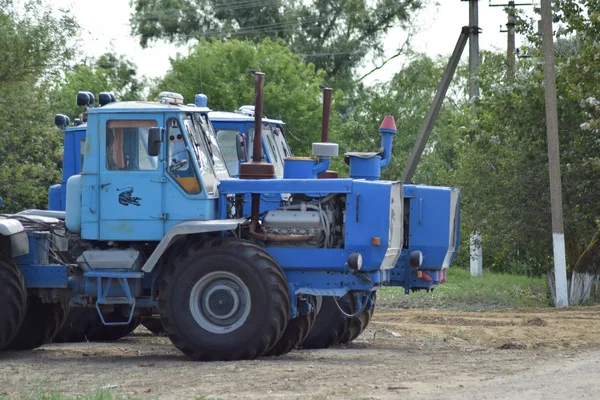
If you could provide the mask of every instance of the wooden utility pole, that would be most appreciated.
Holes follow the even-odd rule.
[[[555,307],[568,307],[567,279],[566,274],[566,261],[564,235],[560,165],[557,106],[554,48],[552,20],[552,7],[551,0],[541,0],[541,21],[544,64],[544,77],[548,156],[552,221],[553,248],[555,280]]]

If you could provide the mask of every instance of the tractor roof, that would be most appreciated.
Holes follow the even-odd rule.
[[[115,102],[107,104],[101,107],[92,108],[89,112],[90,114],[103,113],[140,113],[163,112],[207,112],[211,110],[206,107],[198,107],[191,105],[179,105],[165,104],[157,102],[143,101],[122,101],[120,102]]]

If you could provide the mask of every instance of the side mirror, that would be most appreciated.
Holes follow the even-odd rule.
[[[149,129],[148,144],[148,155],[151,157],[158,156],[160,152],[164,128],[153,127]]]
[[[246,155],[244,137],[243,135],[236,135],[236,146],[238,161],[245,161],[246,159]]]

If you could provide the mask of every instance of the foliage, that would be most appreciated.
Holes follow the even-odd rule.
[[[40,1],[30,0],[23,2],[22,9],[14,5],[12,0],[0,0],[0,55],[0,90],[15,81],[19,82],[34,77],[39,78],[55,74],[63,68],[74,53],[73,45],[70,39],[75,36],[78,31],[78,26],[71,15],[63,11],[58,18],[51,8],[43,6]]]
[[[431,292],[421,291],[405,295],[403,289],[399,287],[385,287],[379,290],[377,296],[378,306],[402,308],[426,308],[449,309],[464,311],[487,311],[505,308],[522,307],[545,307],[550,305],[548,289],[543,278],[530,278],[516,275],[485,272],[482,277],[471,277],[468,271],[455,268],[449,268],[447,282],[440,285]]]
[[[268,38],[258,44],[237,41],[201,40],[186,57],[179,56],[172,60],[170,70],[158,85],[150,94],[150,99],[155,98],[162,90],[174,91],[182,94],[186,102],[193,102],[194,95],[201,92],[207,94],[209,107],[214,110],[233,111],[245,104],[254,104],[254,79],[249,70],[265,72],[264,99],[264,115],[284,120],[287,124],[288,140],[295,154],[310,154],[310,143],[319,141],[322,112],[321,100],[322,94],[319,85],[323,82],[324,72],[315,70],[314,65],[303,63],[299,56],[295,55],[280,41],[274,42]],[[334,130],[337,123],[334,114],[331,125]]]
[[[0,1],[0,50],[2,54],[0,61],[0,88],[2,92],[0,99],[0,167],[0,197],[4,199],[3,213],[34,207],[44,208],[47,203],[47,191],[50,185],[57,182],[60,176],[60,156],[62,152],[62,136],[59,130],[53,126],[53,113],[47,101],[48,82],[53,75],[68,62],[73,50],[70,38],[75,36],[77,25],[68,14],[62,13],[58,16],[40,1],[27,1],[20,7],[14,6],[12,1]]]
[[[381,140],[378,129],[385,115],[393,115],[398,131],[394,138],[391,164],[382,173],[382,179],[400,180],[412,149],[435,94],[447,62],[444,58],[433,59],[421,54],[411,54],[410,61],[389,82],[378,84],[360,91],[359,96],[350,108],[347,121],[344,125],[344,136],[341,142],[343,151],[379,151]],[[455,131],[462,118],[461,104],[455,100],[461,97],[461,89],[465,83],[465,68],[461,68],[454,80],[448,95],[442,106],[439,117],[430,136],[426,150],[422,158],[413,181],[424,184],[435,185],[448,185],[447,172],[452,169]]]
[[[221,0],[135,0],[131,23],[134,34],[139,35],[141,46],[147,46],[150,40],[165,39],[175,42],[186,43],[191,39],[208,38],[238,39],[259,42],[264,38],[283,39],[296,54],[305,54],[318,69],[326,70],[329,78],[348,78],[368,53],[383,54],[383,38],[391,28],[399,25],[406,26],[412,13],[422,7],[422,0],[404,0],[399,2],[390,0],[378,0],[372,3],[359,0],[313,0],[309,2],[294,0],[271,0],[252,3],[247,1],[225,2]]]
[[[76,96],[79,91],[91,91],[96,97],[97,102],[99,93],[104,91],[113,92],[118,101],[139,100],[143,97],[143,92],[146,83],[144,79],[138,77],[136,66],[123,55],[116,55],[110,52],[102,55],[98,59],[84,60],[65,72],[64,77],[56,81],[54,88],[50,93],[50,98],[53,108],[56,112],[68,115],[72,120],[81,113],[81,108],[76,105]]]
[[[60,181],[60,175],[62,148],[62,133],[53,124],[53,115],[48,104],[38,100],[44,96],[45,86],[37,87],[33,85],[31,81],[25,81],[18,84],[12,83],[10,87],[4,90],[3,97],[0,101],[0,125],[2,129],[0,136],[0,196],[4,200],[4,204],[0,212],[15,212],[27,208],[47,208],[47,191],[50,186]],[[28,108],[23,104],[36,104]]]

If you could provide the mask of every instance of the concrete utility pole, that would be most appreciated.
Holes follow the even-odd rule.
[[[508,15],[507,23],[506,25],[507,29],[505,30],[500,29],[500,32],[503,32],[507,33],[507,57],[508,71],[511,76],[515,74],[516,68],[516,50],[515,29],[514,31],[515,24],[516,6],[529,6],[533,4],[529,3],[520,3],[518,4],[511,0],[506,4],[491,4],[491,0],[490,1],[490,7],[505,7]]]
[[[564,236],[560,166],[557,106],[555,66],[552,19],[552,9],[551,0],[541,0],[541,22],[543,44],[545,100],[547,132],[548,154],[552,223],[553,245],[556,293],[555,302],[556,307],[568,307],[565,246]]]
[[[469,26],[470,30],[469,35],[469,101],[472,105],[472,109],[474,110],[474,102],[477,97],[479,97],[478,74],[479,58],[479,33],[480,31],[478,21],[478,0],[469,0]]]
[[[470,241],[470,272],[471,276],[476,277],[481,277],[482,275],[483,264],[482,249],[481,243],[482,237],[478,230],[471,234]]]
[[[459,62],[461,56],[469,37],[469,27],[465,26],[461,30],[457,43],[444,72],[442,78],[424,121],[423,125],[417,137],[416,142],[412,150],[408,161],[403,173],[402,182],[411,184],[414,173],[419,162],[434,124],[436,120],[443,101]]]

